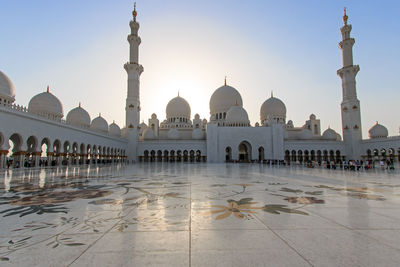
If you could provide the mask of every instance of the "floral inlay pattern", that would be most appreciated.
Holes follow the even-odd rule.
[[[204,215],[209,215],[221,213],[221,214],[214,219],[219,220],[224,219],[228,217],[233,214],[236,218],[242,219],[246,217],[251,217],[250,213],[251,214],[257,213],[253,210],[259,210],[264,208],[262,207],[255,207],[251,206],[258,203],[256,202],[252,202],[252,198],[244,198],[238,201],[232,200],[227,200],[228,204],[227,206],[219,205],[214,205],[210,206],[213,208],[217,208],[216,210],[208,211],[201,214]]]

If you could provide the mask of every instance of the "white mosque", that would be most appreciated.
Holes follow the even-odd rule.
[[[138,57],[141,40],[138,34],[139,24],[136,20],[137,15],[136,7],[133,12],[133,19],[129,24],[132,32],[127,36],[130,47],[130,59],[124,66],[128,76],[126,107],[126,127],[121,129],[114,122],[110,124],[100,115],[92,120],[86,110],[80,105],[68,112],[65,119],[62,103],[49,89],[33,97],[27,107],[15,104],[16,93],[12,81],[0,70],[0,168],[6,168],[10,158],[13,164],[38,166],[42,164],[67,165],[150,161],[177,162],[207,162],[211,163],[232,162],[283,162],[334,161],[368,159],[374,160],[383,159],[400,160],[400,136],[389,137],[387,128],[377,123],[370,128],[368,139],[363,139],[361,129],[360,102],[357,97],[355,77],[360,69],[358,65],[353,65],[352,49],[355,41],[350,35],[352,29],[345,11],[343,18],[344,25],[341,29],[342,40],[339,44],[343,58],[343,67],[336,72],[342,80],[343,99],[341,104],[342,124],[342,136],[330,127],[321,133],[320,120],[312,113],[303,126],[295,127],[292,121],[286,119],[286,108],[283,102],[272,95],[260,106],[260,121],[251,125],[239,91],[226,83],[214,91],[210,99],[210,117],[208,121],[195,114],[193,118],[189,103],[179,95],[170,100],[166,108],[166,118],[160,122],[155,113],[148,120],[148,124],[140,123],[140,76],[143,70]]]

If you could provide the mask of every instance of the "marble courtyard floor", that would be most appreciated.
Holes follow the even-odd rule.
[[[0,265],[25,266],[400,266],[400,172],[396,171],[375,170],[358,172],[335,170],[277,167],[254,164],[170,164],[155,163],[139,165],[48,169],[0,171]]]

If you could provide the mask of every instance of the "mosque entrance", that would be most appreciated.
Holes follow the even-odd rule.
[[[247,162],[251,161],[251,146],[248,142],[244,141],[239,144],[239,161],[243,162]]]

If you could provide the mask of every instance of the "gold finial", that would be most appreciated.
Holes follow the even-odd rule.
[[[49,89],[49,84],[47,87],[47,93],[49,93],[50,87]]]
[[[344,25],[347,25],[348,17],[346,11],[346,7],[344,7],[344,14],[343,19]]]
[[[101,117],[101,113],[99,113],[99,117]]]
[[[227,76],[225,76],[224,84],[226,87],[227,83]]]
[[[180,97],[180,93],[178,89],[178,97]]]
[[[271,98],[273,98],[273,89],[271,92]]]
[[[81,108],[81,102],[79,102],[79,108]]]
[[[134,21],[136,21],[137,14],[136,7],[136,2],[134,2],[134,12],[133,10],[132,14],[134,18]]]

